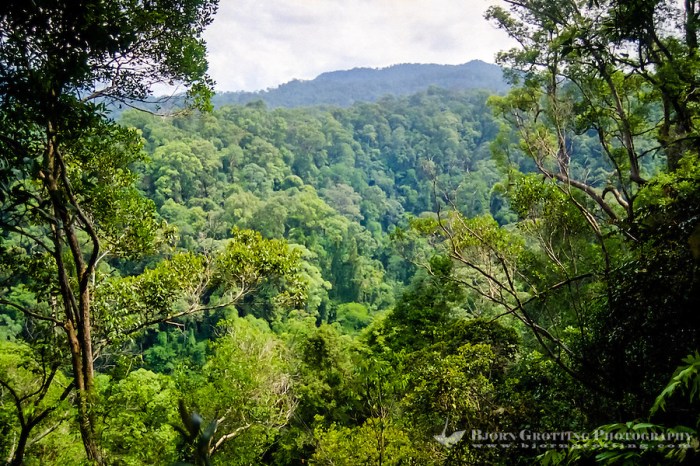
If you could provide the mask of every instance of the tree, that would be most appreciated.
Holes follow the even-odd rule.
[[[697,84],[696,67],[698,5],[693,1],[685,2],[683,12],[676,2],[651,0],[634,1],[620,0],[594,1],[568,0],[546,3],[534,1],[505,1],[511,12],[499,7],[492,7],[487,15],[522,46],[499,54],[498,60],[509,67],[524,85],[502,100],[495,99],[497,112],[507,116],[519,135],[523,150],[534,160],[539,171],[548,178],[583,193],[594,202],[605,220],[618,226],[633,219],[636,193],[654,173],[649,154],[660,153],[666,157],[668,170],[676,170],[680,160],[689,149],[697,152],[699,142],[694,125],[693,110],[696,97],[690,90]],[[577,168],[575,140],[587,132],[598,138],[600,152],[608,164],[611,177],[604,186],[591,185]],[[590,219],[591,226],[600,231],[599,220]],[[652,145],[650,136],[656,139],[658,146]]]
[[[302,305],[306,297],[306,283],[300,273],[300,252],[292,249],[282,240],[265,240],[257,231],[233,229],[231,238],[219,249],[207,255],[199,255],[188,252],[178,253],[137,275],[123,277],[117,276],[106,278],[94,294],[94,313],[98,320],[95,325],[99,338],[95,339],[95,347],[101,348],[120,343],[147,328],[159,323],[207,311],[214,311],[232,307],[239,303],[247,296],[266,286],[276,287],[277,292],[273,298],[280,304],[290,307]]]
[[[2,305],[21,310],[26,317],[63,330],[77,397],[80,431],[89,461],[102,462],[95,436],[95,421],[92,411],[95,378],[91,303],[98,263],[108,255],[144,252],[153,241],[156,223],[151,203],[140,200],[132,184],[134,179],[129,167],[140,155],[140,142],[135,132],[121,128],[106,118],[103,105],[95,99],[117,100],[128,106],[147,97],[153,84],[164,82],[182,83],[188,90],[188,101],[203,108],[207,106],[211,82],[206,73],[205,47],[201,35],[205,26],[210,23],[216,7],[216,0],[81,2],[49,0],[27,4],[12,1],[0,7],[0,99],[0,224],[4,233],[20,237],[21,248],[33,260],[43,259],[47,269],[38,274],[36,269],[27,272],[44,286],[37,298],[51,306],[32,309],[8,299],[7,290],[14,285],[12,277],[3,277]]]
[[[112,464],[132,465],[153,464],[172,464],[177,458],[176,439],[178,434],[173,427],[177,419],[177,407],[178,393],[173,380],[167,376],[142,369],[138,369],[119,381],[107,381],[108,377],[101,375],[97,383],[103,403],[98,408],[100,416],[105,420],[100,433],[102,447],[109,453]]]
[[[66,400],[74,386],[61,372],[55,361],[47,361],[55,358],[50,349],[51,341],[37,354],[27,344],[4,341],[0,341],[0,404],[3,408],[0,413],[3,425],[2,436],[5,440],[0,443],[0,449],[9,460],[9,464],[14,465],[22,464],[22,459],[26,450],[53,431],[70,417],[69,405]],[[42,426],[43,430],[41,434],[31,437],[32,430],[38,426]],[[6,411],[16,411],[11,414]]]
[[[391,466],[409,463],[419,455],[411,440],[405,432],[383,419],[370,418],[360,427],[342,427],[333,423],[329,428],[317,427],[314,432],[318,446],[312,458],[312,464],[321,465],[329,465],[350,466],[358,464],[375,464],[381,466]]]
[[[692,2],[607,0],[504,1],[508,8],[493,7],[487,16],[519,43],[518,47],[500,54],[498,59],[510,68],[510,77],[519,85],[506,96],[490,99],[494,110],[508,125],[497,146],[497,154],[509,177],[504,190],[519,217],[518,230],[501,231],[480,221],[454,216],[438,222],[453,258],[464,267],[463,283],[527,325],[546,352],[574,377],[614,399],[620,414],[638,416],[672,368],[673,361],[697,347],[697,316],[692,310],[698,303],[697,263],[690,246],[697,223],[698,170],[697,97],[690,91],[697,86],[697,34],[698,4]],[[538,175],[520,173],[525,158]],[[603,417],[609,413],[609,405],[599,403]],[[638,361],[644,360],[645,371],[640,371]]]
[[[188,406],[192,406],[206,420],[216,420],[216,427],[206,448],[206,453],[211,456],[228,457],[226,464],[249,464],[259,461],[280,429],[287,425],[295,410],[296,404],[293,394],[293,378],[289,371],[289,358],[281,341],[270,331],[265,322],[248,316],[221,321],[217,327],[221,334],[212,345],[212,355],[200,372],[180,372],[178,377],[185,391]]]

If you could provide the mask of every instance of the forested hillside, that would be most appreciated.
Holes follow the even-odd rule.
[[[501,67],[476,60],[460,65],[412,64],[403,64],[379,69],[361,68],[323,73],[314,79],[306,81],[296,80],[283,84],[275,88],[253,92],[227,92],[215,95],[212,102],[217,106],[235,104],[244,104],[261,100],[271,107],[292,107],[322,105],[348,106],[356,102],[373,102],[385,96],[404,96],[427,90],[430,86],[451,90],[485,89],[494,93],[505,92],[509,86],[503,77]]]
[[[122,122],[142,131],[151,160],[143,168],[143,188],[164,219],[178,231],[178,246],[198,251],[226,238],[232,227],[254,229],[267,238],[280,238],[299,245],[321,279],[312,292],[316,297],[308,311],[322,322],[335,313],[333,303],[359,303],[373,311],[388,309],[393,303],[395,290],[410,279],[412,268],[397,253],[387,235],[409,218],[434,211],[436,190],[453,193],[467,215],[476,215],[493,211],[499,218],[509,216],[502,197],[491,191],[500,176],[487,146],[499,129],[486,106],[486,92],[460,93],[436,90],[401,99],[388,98],[377,104],[360,104],[346,110],[267,110],[262,102],[240,107],[226,107],[211,114],[162,120],[136,111],[122,115]]]
[[[451,91],[480,90],[492,93],[503,93],[510,87],[503,75],[503,69],[496,65],[475,60],[462,65],[406,64],[377,69],[369,68],[359,68],[324,73],[311,80],[293,80],[274,88],[252,92],[221,92],[211,96],[211,103],[216,108],[229,105],[242,105],[263,101],[268,108],[287,108],[321,106],[339,107],[348,107],[354,103],[373,102],[385,97],[400,97],[426,91],[432,87]],[[172,113],[183,107],[185,96],[178,94],[172,97],[154,97],[144,101],[116,102],[106,98],[97,100],[106,104],[113,118],[118,119],[122,112],[132,107],[143,109],[162,114]]]
[[[698,457],[700,290],[700,141],[698,126],[696,5],[686,1],[684,17],[674,3],[559,0],[553,3],[528,0],[489,10],[489,18],[523,46],[499,56],[514,82],[508,93],[433,87],[403,96],[386,96],[373,101],[285,109],[259,100],[213,109],[201,34],[215,10],[215,1],[123,5],[118,16],[111,10],[12,5],[2,12],[0,95],[0,458],[9,465],[357,465],[696,464]],[[147,100],[150,83],[175,80],[188,87],[188,111],[166,116],[131,109],[113,119],[103,103]]]

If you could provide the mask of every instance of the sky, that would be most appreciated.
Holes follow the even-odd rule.
[[[363,67],[379,68],[401,63],[461,64],[476,59],[493,63],[496,52],[512,46],[505,34],[484,19],[484,11],[496,0],[220,0],[218,14],[205,33],[209,54],[210,75],[215,79],[217,91],[252,91],[272,88],[294,79],[311,80],[323,72]]]

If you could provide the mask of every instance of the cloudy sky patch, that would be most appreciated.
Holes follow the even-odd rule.
[[[477,59],[492,62],[496,51],[511,46],[504,34],[486,21],[482,16],[493,0],[221,0],[218,13],[205,35],[209,49],[210,73],[217,82],[217,90],[226,91],[267,89],[294,79],[312,79],[323,72],[358,67],[383,67],[399,63],[425,63],[458,64]]]

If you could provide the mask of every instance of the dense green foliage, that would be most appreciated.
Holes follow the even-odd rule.
[[[119,11],[92,9],[84,17],[61,10],[88,48],[76,47],[75,63],[59,64],[50,45],[67,37],[63,22],[37,37],[18,9],[3,10],[0,57],[9,69],[1,74],[0,189],[0,456],[10,464],[378,465],[549,464],[693,464],[698,458],[700,247],[700,150],[696,36],[700,5],[688,1],[684,17],[670,1],[525,0],[490,9],[489,17],[523,46],[500,55],[516,86],[506,95],[436,88],[344,107],[269,108],[261,100],[208,112],[161,116],[125,110],[114,123],[91,101],[93,86],[106,76],[120,77],[108,58],[124,47],[151,64],[96,94],[132,100],[147,95],[149,79],[172,77],[192,86],[202,107],[207,107],[201,29],[209,20],[213,3],[125,3]],[[143,9],[132,34],[89,29],[92,20],[111,11],[122,27]],[[591,435],[551,445],[521,435],[564,432]],[[22,48],[48,50],[45,63],[23,69]],[[26,86],[45,82],[63,67],[74,74],[48,89]],[[619,445],[614,439],[645,434],[644,448]],[[662,434],[684,439],[669,447],[649,436]],[[46,19],[46,7],[37,5],[31,21]]]
[[[147,98],[154,83],[181,83],[187,91],[187,101],[201,108],[207,108],[211,81],[206,74],[205,48],[201,35],[216,9],[216,1],[68,2],[49,0],[31,3],[5,2],[0,10],[0,214],[2,264],[0,302],[19,316],[12,327],[22,327],[23,339],[36,347],[36,369],[40,382],[25,393],[15,385],[24,386],[24,378],[15,379],[16,371],[3,381],[3,400],[13,404],[17,413],[7,432],[14,438],[6,457],[11,464],[23,464],[26,449],[35,443],[41,429],[52,431],[57,424],[51,419],[63,401],[70,398],[77,411],[78,429],[88,461],[104,463],[97,438],[95,363],[100,354],[100,319],[93,315],[92,297],[101,280],[103,260],[109,256],[137,257],[157,248],[159,227],[151,202],[143,198],[134,186],[135,174],[129,167],[143,155],[135,132],[112,123],[93,99],[130,100]],[[53,404],[44,405],[64,371],[71,375]]]

